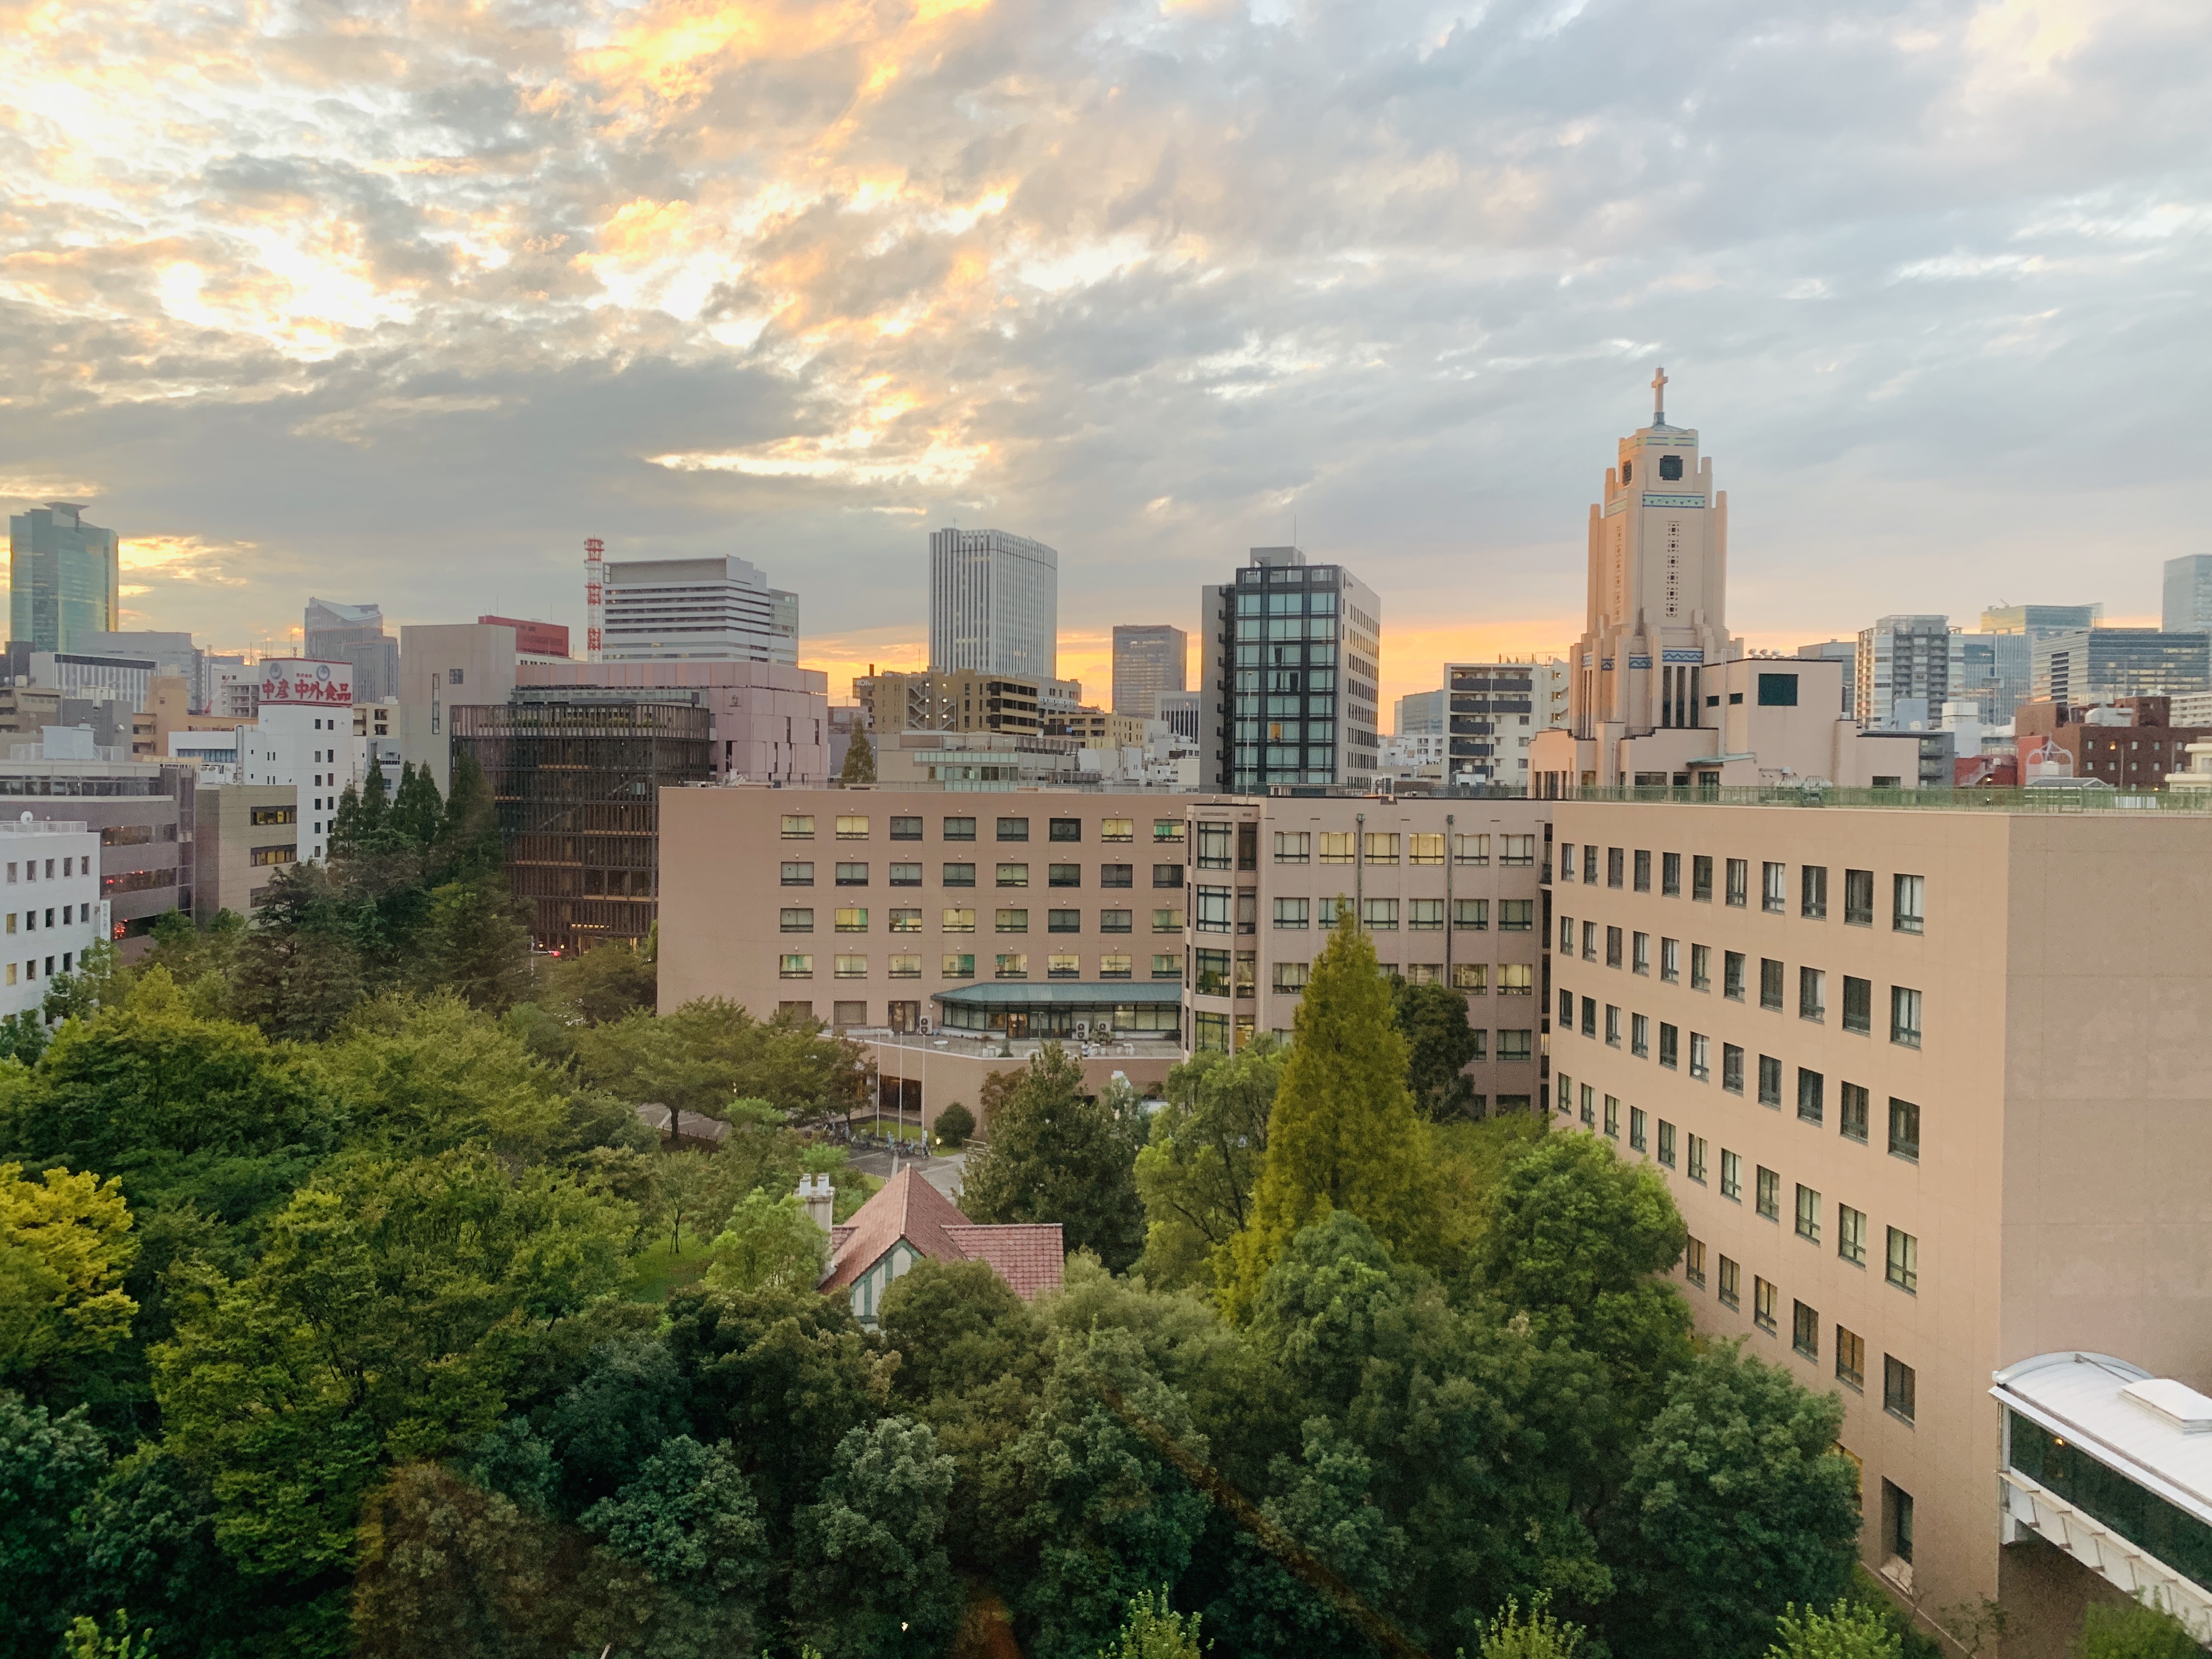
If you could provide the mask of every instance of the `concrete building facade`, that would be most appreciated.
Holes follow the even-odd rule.
[[[2057,1349],[2110,1353],[2201,1386],[2212,1380],[2212,1211],[2202,1202],[2202,1170],[2212,1158],[2212,1077],[2201,1064],[2212,1011],[2212,879],[2203,813],[1853,809],[1568,801],[1557,808],[1549,966],[1553,1121],[1612,1139],[1623,1156],[1655,1164],[1674,1191],[1692,1241],[1678,1274],[1700,1325],[1846,1402],[1842,1443],[1863,1469],[1863,1559],[1903,1602],[1929,1618],[1987,1595],[2021,1609],[2004,1655],[2057,1655],[2097,1583],[2074,1560],[2008,1526],[1991,1474],[2002,1453],[1992,1373]]]
[[[298,864],[301,854],[298,791],[288,787],[232,783],[212,786],[204,782],[197,792],[196,901],[202,916],[212,916],[224,908],[249,918],[263,902],[267,885],[281,871]]]
[[[106,939],[110,907],[100,896],[99,836],[83,819],[40,819],[26,810],[11,817],[0,817],[0,1017],[38,1012],[54,975],[76,972],[86,947]]]
[[[349,663],[356,702],[374,703],[398,694],[399,641],[386,634],[380,607],[373,604],[354,605],[310,598],[304,614],[302,655],[308,659]]]
[[[1879,730],[1931,729],[1949,696],[1950,635],[1948,617],[1939,615],[1886,616],[1859,635],[1854,665],[1855,715],[1863,728]]]
[[[600,659],[607,662],[648,660],[752,662],[797,666],[797,596],[770,586],[764,574],[745,559],[725,557],[610,561],[605,564],[605,629]]]
[[[1040,541],[995,529],[965,531],[947,527],[930,533],[929,668],[935,672],[965,671],[1045,681],[1056,678],[1057,550]]]
[[[107,931],[129,959],[143,953],[155,920],[173,908],[193,914],[194,829],[198,779],[191,765],[39,757],[0,762],[0,820],[16,819],[27,810],[36,821],[82,821],[98,840],[99,898],[109,904]]]
[[[826,673],[779,663],[603,661],[598,663],[519,662],[514,684],[522,689],[568,687],[636,691],[679,690],[709,713],[713,769],[717,779],[799,785],[824,784],[836,775],[831,764]]]

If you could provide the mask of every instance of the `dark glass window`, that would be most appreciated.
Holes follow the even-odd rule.
[[[923,839],[923,819],[918,816],[893,816],[890,821],[890,836],[894,841],[919,841]]]
[[[2197,1584],[2212,1589],[2212,1527],[2179,1510],[2072,1443],[2065,1443],[2017,1413],[2008,1413],[2009,1466],[2045,1487]]]
[[[1660,477],[1662,481],[1669,482],[1679,481],[1683,476],[1683,458],[1679,455],[1662,455],[1660,460]]]
[[[1030,821],[1027,817],[1000,817],[996,820],[996,839],[1000,842],[1027,842],[1030,838],[1029,828]]]
[[[1920,1109],[1917,1104],[1893,1097],[1890,1101],[1889,1150],[1894,1154],[1917,1161],[1920,1147]]]
[[[1054,817],[1048,820],[1048,837],[1050,841],[1060,842],[1079,842],[1082,839],[1082,823],[1079,818],[1064,817]]]
[[[973,842],[977,838],[976,818],[970,817],[948,817],[943,820],[943,839],[946,841],[960,841]]]

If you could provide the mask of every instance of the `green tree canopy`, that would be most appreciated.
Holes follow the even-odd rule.
[[[811,1291],[818,1284],[828,1259],[829,1238],[793,1193],[776,1197],[757,1189],[746,1194],[731,1212],[726,1226],[712,1244],[714,1260],[705,1276],[709,1285],[746,1292],[767,1289]]]
[[[127,1338],[137,1307],[121,1285],[136,1252],[130,1213],[116,1179],[51,1168],[37,1179],[23,1179],[20,1164],[0,1163],[0,1376],[18,1377],[41,1372],[76,1357],[109,1351]]]
[[[2086,1609],[2077,1650],[2079,1659],[2200,1659],[2203,1650],[2179,1619],[2165,1607],[2138,1601],[2124,1605],[2094,1605]]]
[[[1127,1127],[1110,1105],[1086,1094],[1081,1064],[1056,1042],[1042,1045],[991,1119],[988,1146],[969,1157],[961,1183],[963,1208],[973,1219],[987,1223],[1060,1222],[1066,1250],[1091,1249],[1114,1271],[1127,1269],[1143,1247],[1143,1213],[1133,1181],[1134,1145]]]
[[[1170,1071],[1165,1086],[1166,1105],[1152,1118],[1148,1139],[1135,1160],[1134,1178],[1147,1219],[1142,1270],[1153,1283],[1173,1286],[1227,1284],[1234,1267],[1230,1243],[1251,1221],[1253,1191],[1267,1146],[1268,1124],[1287,1057],[1287,1049],[1271,1036],[1261,1036],[1232,1055],[1203,1050]]]
[[[733,1002],[716,998],[696,1000],[662,1017],[642,1010],[576,1034],[577,1063],[585,1079],[632,1103],[657,1103],[688,1112],[726,1119],[739,1099],[761,1100],[801,1123],[844,1114],[858,1103],[864,1081],[860,1045],[826,1035],[816,1023],[781,1015],[763,1022]]]
[[[856,785],[873,783],[878,780],[874,753],[868,734],[857,727],[852,732],[838,781],[840,787],[849,787]]]
[[[895,1415],[850,1431],[840,1443],[815,1503],[796,1512],[793,1609],[806,1640],[830,1659],[868,1659],[900,1655],[919,1659],[941,1653],[960,1616],[964,1591],[952,1574],[944,1541],[956,1468],[954,1459],[939,1452],[931,1428],[908,1417]]]
[[[1393,982],[1392,1000],[1395,1024],[1408,1046],[1407,1086],[1418,1109],[1429,1119],[1441,1121],[1465,1115],[1473,1088],[1462,1069],[1478,1055],[1477,1038],[1468,1019],[1468,1000],[1464,993],[1439,983],[1414,984],[1399,978]]]
[[[0,1389],[0,1659],[48,1659],[66,1622],[61,1609],[76,1574],[82,1547],[72,1521],[75,1511],[90,1498],[108,1462],[103,1439],[79,1408],[56,1418],[14,1393]]]
[[[1765,1659],[1901,1659],[1902,1640],[1874,1609],[1838,1599],[1828,1610],[1789,1605],[1777,1621],[1774,1643],[1766,1649]]]
[[[420,981],[426,990],[454,994],[473,1007],[497,1013],[530,997],[532,984],[529,929],[521,908],[508,896],[502,879],[487,875],[468,882],[450,882],[432,890],[421,943]]]

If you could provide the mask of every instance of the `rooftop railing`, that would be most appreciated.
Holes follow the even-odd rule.
[[[1569,791],[1561,799],[1571,802],[1649,802],[1749,806],[1995,812],[2003,814],[2109,814],[2154,812],[2212,813],[2212,790],[2153,791],[2081,786],[1949,788],[1853,788],[1808,784],[1801,786],[1711,787],[1637,786],[1582,787]]]

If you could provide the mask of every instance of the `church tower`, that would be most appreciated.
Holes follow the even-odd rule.
[[[1587,626],[1571,661],[1570,726],[1576,738],[1634,738],[1656,730],[1711,727],[1720,723],[1705,702],[1720,689],[1719,665],[1741,654],[1726,629],[1726,495],[1714,490],[1711,459],[1700,455],[1697,431],[1668,424],[1662,403],[1667,379],[1662,368],[1654,375],[1655,407],[1651,424],[1620,441],[1616,464],[1605,473],[1602,501],[1589,508]]]

